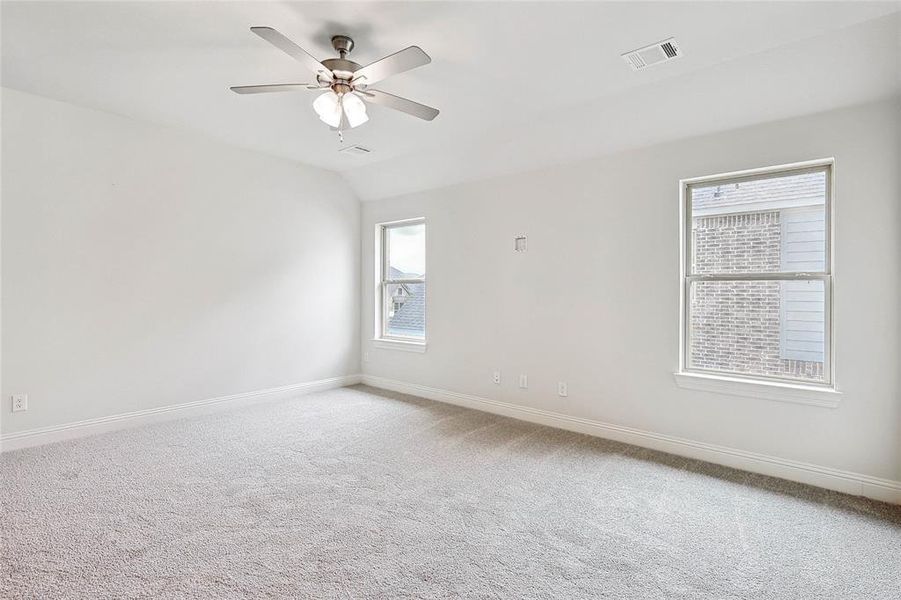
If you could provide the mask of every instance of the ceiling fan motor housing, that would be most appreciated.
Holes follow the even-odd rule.
[[[329,58],[321,61],[323,65],[331,71],[332,71],[336,78],[341,79],[350,79],[353,75],[354,72],[361,68],[359,64],[347,59],[337,58]]]

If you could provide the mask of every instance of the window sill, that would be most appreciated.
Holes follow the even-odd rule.
[[[426,342],[420,342],[376,338],[372,340],[373,347],[382,349],[397,350],[408,352],[421,353],[426,352]]]
[[[761,381],[725,376],[695,373],[676,372],[673,377],[680,388],[787,402],[831,408],[835,408],[840,404],[841,392],[831,388],[789,383]]]

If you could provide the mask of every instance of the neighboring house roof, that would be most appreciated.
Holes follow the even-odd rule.
[[[389,267],[389,279],[408,279],[423,278],[423,274],[409,273],[404,272],[394,267]]]
[[[406,283],[402,285],[409,294],[404,302],[397,310],[389,323],[389,330],[399,333],[423,334],[425,325],[425,283]],[[420,278],[420,274],[405,273],[393,267],[389,267],[389,279]]]
[[[826,172],[819,171],[811,173],[717,185],[701,186],[692,188],[692,216],[703,216],[754,211],[769,210],[825,204],[826,191]]]
[[[405,301],[396,311],[389,324],[389,329],[414,333],[423,333],[425,325],[425,283],[409,283],[405,285],[410,294]]]

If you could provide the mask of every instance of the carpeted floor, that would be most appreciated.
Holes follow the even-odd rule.
[[[535,598],[898,599],[901,588],[901,508],[365,387],[355,387],[1,455],[2,598]]]

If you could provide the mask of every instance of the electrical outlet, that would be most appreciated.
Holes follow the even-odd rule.
[[[28,407],[28,394],[13,394],[11,397],[11,408],[12,412],[16,412],[27,411]]]
[[[364,352],[363,355],[363,362],[369,362],[370,358],[369,359],[369,354],[368,352]]]
[[[493,373],[493,383],[496,384],[500,384],[501,382],[501,371],[496,369]]]
[[[519,387],[523,389],[529,388],[528,387],[528,379],[526,374],[520,374],[519,379]]]
[[[561,397],[565,397],[568,395],[567,384],[566,382],[558,382],[558,395]]]

